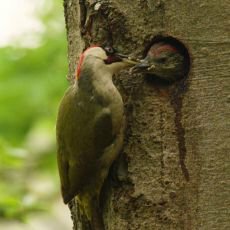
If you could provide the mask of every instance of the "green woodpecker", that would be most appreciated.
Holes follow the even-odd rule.
[[[140,72],[148,74],[154,75],[164,80],[169,81],[174,81],[183,77],[184,77],[186,70],[186,63],[183,54],[175,47],[170,44],[164,42],[160,42],[152,45],[147,54],[145,58],[146,59],[140,60],[140,64],[138,64],[132,68],[132,72]]]
[[[91,229],[103,229],[103,222],[100,214],[99,201],[100,192],[111,165],[118,155],[123,143],[124,121],[123,101],[120,94],[112,81],[112,76],[119,71],[125,68],[133,66],[137,63],[131,60],[127,56],[119,54],[111,47],[90,47],[81,55],[76,72],[77,77],[73,85],[69,87],[62,100],[59,109],[56,128],[57,140],[57,154],[59,171],[61,183],[61,189],[64,203],[68,203],[76,196],[82,214],[86,216],[91,225]]]

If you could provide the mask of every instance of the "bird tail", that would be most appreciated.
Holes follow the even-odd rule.
[[[87,194],[88,195],[83,194],[85,195],[78,195],[77,198],[78,203],[80,212],[80,214],[85,220],[85,217],[88,221],[90,226],[89,230],[103,230],[105,229],[104,226],[102,214],[99,203],[99,199],[97,197],[93,197]]]

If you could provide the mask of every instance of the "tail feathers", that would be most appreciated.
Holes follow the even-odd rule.
[[[85,216],[89,222],[90,224],[90,230],[103,230],[105,229],[104,226],[102,214],[101,209],[100,210],[98,199],[94,197],[94,198],[87,196],[80,196],[82,197],[78,197],[78,201],[79,207],[81,211],[81,215]]]
[[[78,211],[78,215],[82,224],[82,229],[87,230],[105,230],[104,226],[102,214],[99,203],[98,198],[89,194],[79,194],[75,197],[77,198]],[[64,203],[69,205],[70,209],[71,210],[72,210],[72,206],[76,204],[75,203],[74,199],[75,195],[68,193],[63,192],[62,194],[64,202]]]

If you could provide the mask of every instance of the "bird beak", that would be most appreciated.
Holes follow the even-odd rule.
[[[118,53],[114,54],[119,58],[121,59],[121,61],[131,65],[136,65],[140,63],[140,60],[129,56]]]
[[[130,71],[132,72],[130,73],[136,73],[147,72],[151,70],[155,69],[155,65],[153,64],[148,63],[146,60],[140,60],[139,63],[138,63],[133,67],[132,67]]]

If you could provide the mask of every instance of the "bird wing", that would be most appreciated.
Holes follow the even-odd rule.
[[[97,151],[97,155],[95,156],[100,158],[101,155],[108,146],[112,144],[115,137],[112,132],[113,129],[112,124],[112,119],[110,110],[106,108],[107,109],[104,109],[96,116],[94,128],[94,142],[95,148]]]
[[[63,198],[65,203],[67,203],[84,188],[89,181],[89,178],[94,181],[94,174],[96,178],[97,167],[100,167],[97,163],[107,147],[112,144],[115,137],[112,132],[112,121],[110,109],[101,107],[97,103],[93,103],[89,106],[80,103],[86,99],[79,99],[76,93],[70,88],[65,95],[60,106],[57,122],[57,143],[58,149],[57,151],[58,155],[57,157]]]
[[[74,97],[74,92],[72,88],[70,87],[66,92],[62,100],[59,108],[57,120],[56,125],[56,130],[57,152],[57,160],[60,178],[62,195],[65,203],[69,203],[68,202],[72,197],[70,189],[71,185],[70,178],[69,179],[70,163],[71,150],[68,146],[68,133],[71,133],[71,127],[72,113],[71,109],[72,105],[72,100],[70,99]]]

